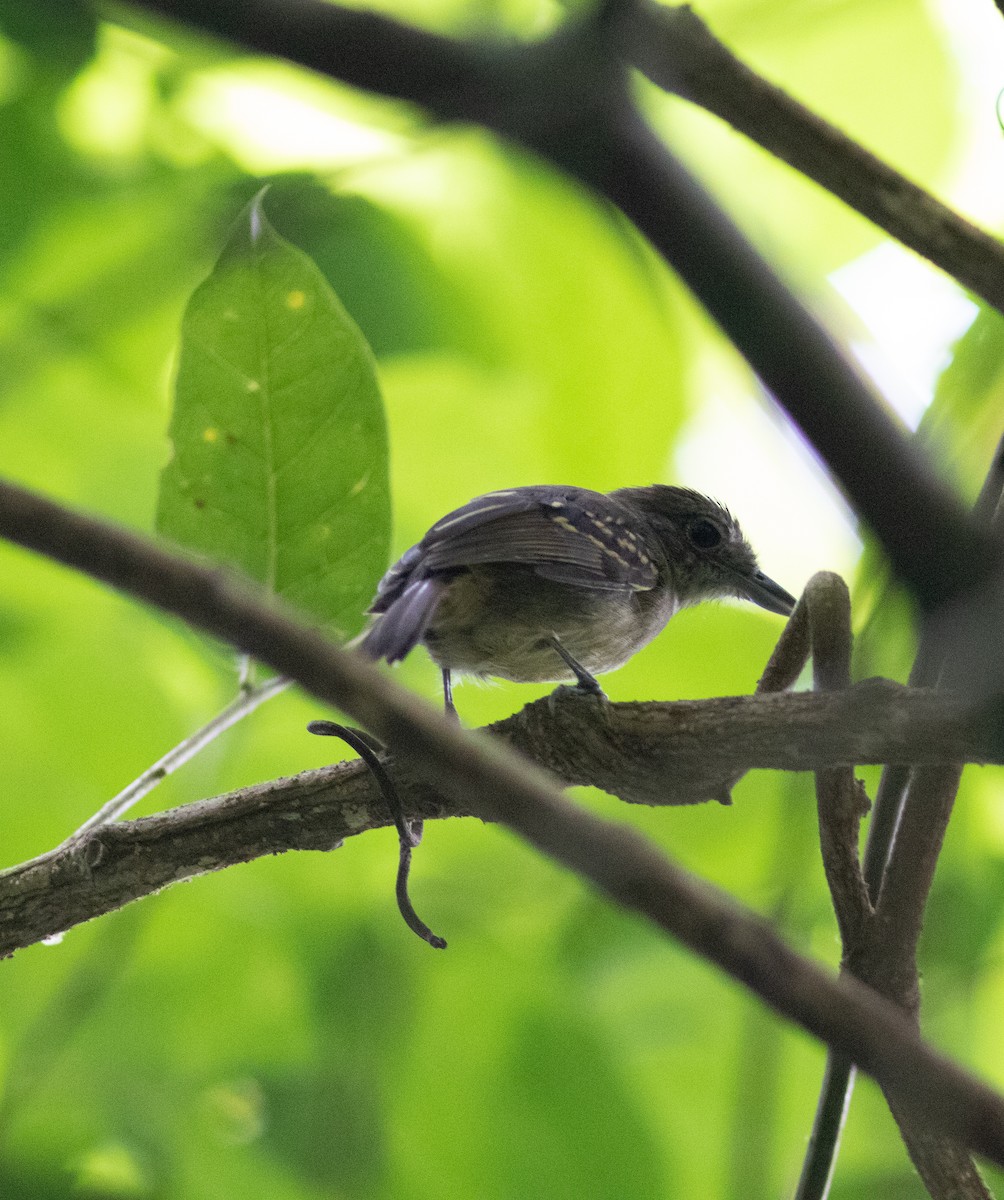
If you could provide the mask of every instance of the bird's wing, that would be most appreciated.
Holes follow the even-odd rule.
[[[422,571],[432,573],[473,565],[502,562],[528,564],[543,578],[595,588],[648,590],[657,583],[658,569],[646,539],[622,505],[601,494],[578,488],[533,487],[488,493],[447,515],[431,528],[419,546]]]

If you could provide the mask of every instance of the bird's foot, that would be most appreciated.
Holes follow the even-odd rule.
[[[547,697],[548,710],[553,715],[557,712],[557,707],[570,701],[577,702],[587,701],[592,705],[605,706],[609,701],[602,689],[594,680],[592,686],[584,686],[580,683],[572,684],[558,684]]]

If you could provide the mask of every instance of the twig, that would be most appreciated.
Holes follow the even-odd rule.
[[[78,843],[95,830],[120,818],[167,777],[186,763],[224,732],[270,699],[289,687],[290,680],[274,677],[259,686],[242,683],[240,694],[213,718],[199,729],[184,739],[84,822],[62,845],[69,846]]]
[[[409,895],[408,884],[413,850],[420,844],[422,835],[422,820],[412,823],[406,818],[397,789],[379,756],[380,746],[372,745],[370,739],[361,731],[327,720],[315,720],[308,724],[308,731],[316,735],[338,737],[357,752],[371,773],[387,806],[398,833],[399,843],[399,862],[395,891],[398,908],[408,928],[433,948],[444,949],[448,946],[444,939],[434,934],[416,912]]]
[[[624,53],[652,82],[710,111],[771,153],[822,186],[892,236],[921,255],[992,306],[1004,312],[1004,248],[999,240],[970,222],[743,63],[708,27],[688,5],[672,7],[643,2],[632,7],[632,18],[624,30]]]
[[[844,1126],[852,1097],[856,1071],[851,1061],[846,1055],[837,1053],[831,1049],[828,1053],[819,1098],[808,1145],[793,1200],[824,1200],[828,1196],[836,1165],[837,1154],[842,1138]]]
[[[811,634],[807,611],[806,591],[798,601],[774,648],[756,687],[756,695],[784,692],[795,683],[809,659],[811,651]]]
[[[871,916],[871,906],[857,856],[859,822],[863,812],[858,803],[852,765],[816,771],[816,790],[822,860],[840,932],[843,956],[859,942]],[[815,687],[825,692],[842,691],[850,687],[851,632],[849,595],[843,582],[837,575],[811,579],[793,617],[804,630],[797,645],[805,658],[812,651]],[[828,1194],[853,1087],[854,1071],[851,1059],[832,1050],[828,1054],[821,1094],[794,1200],[820,1200]],[[789,676],[802,666],[795,659],[788,666]]]
[[[835,911],[845,958],[859,945],[872,915],[872,909],[858,859],[859,825],[868,805],[855,780],[853,765],[821,770],[816,773],[817,806],[823,864]],[[807,610],[811,628],[814,683],[819,690],[842,691],[849,688],[851,651],[850,599],[844,581],[835,575],[816,576],[806,589]]]

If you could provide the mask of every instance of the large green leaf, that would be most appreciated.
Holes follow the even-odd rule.
[[[387,441],[383,410],[372,357],[364,339],[312,260],[280,237],[264,217],[260,194],[247,208],[212,274],[194,293],[185,314],[171,431],[175,454],[162,475],[156,527],[162,534],[216,561],[232,564],[345,637],[356,631],[387,557],[389,540]]]

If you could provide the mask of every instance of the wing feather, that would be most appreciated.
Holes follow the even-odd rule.
[[[422,542],[422,570],[431,573],[480,564],[503,562],[530,564],[542,577],[604,589],[649,589],[657,582],[657,570],[644,537],[635,533],[637,523],[619,502],[585,489],[553,487],[529,487],[484,495],[443,518],[432,527]]]
[[[513,563],[530,565],[541,578],[603,590],[649,590],[659,581],[656,554],[644,529],[639,529],[637,517],[616,498],[578,487],[538,486],[495,491],[478,497],[445,516],[384,575],[369,613],[384,613],[397,603],[414,581],[480,564]]]

